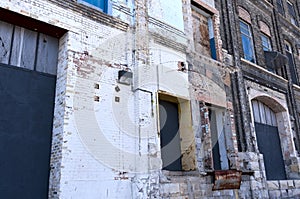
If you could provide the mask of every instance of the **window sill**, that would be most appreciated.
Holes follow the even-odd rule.
[[[300,86],[295,84],[293,84],[293,87],[299,90],[300,90]]]
[[[167,177],[185,176],[198,176],[200,175],[199,171],[196,170],[192,171],[174,171],[162,170],[162,174]]]
[[[288,29],[298,28],[295,30],[300,31],[300,27],[295,25],[296,24],[291,23],[290,19],[289,21],[290,18],[286,18],[285,15],[279,15],[282,20],[284,20],[284,23],[283,23],[279,23],[283,25],[284,24],[285,24],[285,27],[289,27],[289,25],[291,25],[293,26]]]
[[[280,79],[286,83],[288,83],[288,80],[287,80],[280,76],[274,73],[269,71],[265,68],[262,67],[247,60],[243,58],[241,58],[241,61],[254,67],[258,69],[259,70],[263,71],[263,72],[268,74],[269,75],[275,76],[276,78]]]
[[[59,6],[59,7],[70,10],[74,12],[78,13],[84,17],[88,18],[92,20],[109,26],[115,28],[125,31],[128,29],[129,24],[125,22],[124,22],[117,18],[109,15],[101,11],[101,9],[93,9],[95,8],[88,5],[84,5],[80,3],[69,0],[67,2],[63,0],[48,0],[52,3]]]

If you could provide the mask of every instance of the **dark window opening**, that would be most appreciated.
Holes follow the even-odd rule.
[[[285,46],[286,56],[287,54],[288,60],[288,65],[290,72],[292,83],[297,84],[298,84],[298,80],[297,69],[296,71],[294,60],[292,48],[290,44],[286,43]]]
[[[297,19],[295,9],[293,4],[288,1],[287,3],[289,15],[290,15],[290,19],[291,23],[297,26],[299,25]]]
[[[282,0],[278,0],[276,1],[277,5],[277,9],[280,14],[284,15],[284,10],[282,2]]]

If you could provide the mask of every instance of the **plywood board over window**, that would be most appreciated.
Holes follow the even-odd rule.
[[[8,64],[10,55],[11,44],[12,38],[13,29],[13,25],[0,21],[0,57],[0,62],[6,64]]]
[[[2,21],[0,21],[0,63],[6,64],[40,72],[55,75],[57,67],[59,42],[58,38],[34,31],[18,26],[12,25]]]

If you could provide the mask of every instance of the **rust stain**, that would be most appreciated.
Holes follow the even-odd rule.
[[[217,190],[232,189],[238,189],[240,188],[241,180],[242,171],[232,170],[217,170],[219,171],[214,171],[214,181],[213,190]]]

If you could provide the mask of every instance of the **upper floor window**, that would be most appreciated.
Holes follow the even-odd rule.
[[[110,0],[78,0],[79,3],[85,4],[89,6],[91,6],[97,9],[99,9],[103,12],[108,13],[106,14],[111,14],[111,4]]]
[[[296,18],[296,14],[294,6],[291,2],[287,1],[288,10],[290,17],[290,19],[291,23],[297,26],[298,26],[298,22]]]
[[[284,14],[284,10],[282,0],[276,0],[277,6],[277,8],[278,12],[282,14],[283,16]]]
[[[288,58],[288,63],[291,76],[292,83],[297,84],[298,84],[298,78],[297,71],[295,67],[293,53],[292,47],[290,43],[286,42],[285,43],[285,51]]]
[[[264,51],[272,51],[272,49],[270,37],[264,34],[261,34],[262,46]]]
[[[210,14],[193,5],[192,8],[193,30],[195,50],[198,52],[201,52],[201,54],[214,59],[217,60],[217,51],[215,39],[214,26],[213,16]]]
[[[252,33],[251,34],[251,29],[250,25],[241,20],[240,21],[240,28],[242,44],[244,55],[244,57],[245,59],[254,63],[256,62],[255,59],[254,49]]]

